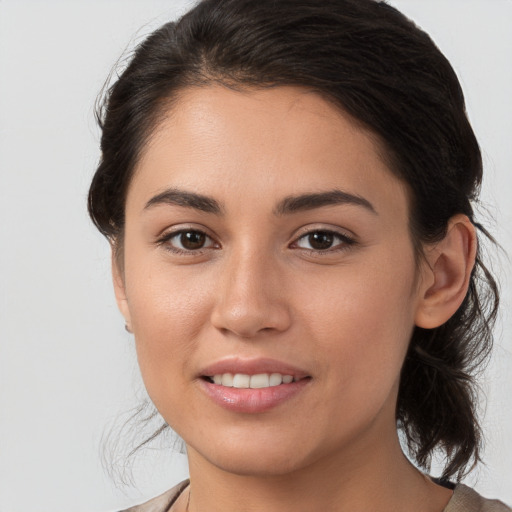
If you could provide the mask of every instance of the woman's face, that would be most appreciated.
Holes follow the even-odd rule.
[[[336,457],[351,464],[396,435],[395,408],[399,374],[411,335],[420,298],[414,253],[408,227],[408,200],[405,186],[388,170],[370,134],[318,95],[293,86],[238,92],[219,86],[186,89],[147,145],[127,194],[123,277],[115,279],[119,304],[135,335],[139,363],[147,390],[165,420],[183,437],[193,460],[240,474],[282,474]]]

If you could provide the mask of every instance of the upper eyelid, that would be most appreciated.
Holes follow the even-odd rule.
[[[307,226],[299,229],[294,235],[293,240],[297,240],[312,233],[322,231],[320,232],[325,232],[332,233],[339,236],[343,238],[347,238],[352,240],[356,240],[356,235],[351,231],[347,229],[339,227],[329,226],[320,226],[313,226],[315,227]]]
[[[184,224],[185,225],[177,226],[167,227],[159,232],[156,236],[158,240],[171,238],[174,236],[183,232],[191,231],[203,233],[210,238],[215,239],[215,236],[211,234],[210,230],[204,226],[196,226]]]

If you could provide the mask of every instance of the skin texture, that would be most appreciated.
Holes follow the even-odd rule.
[[[431,328],[449,319],[464,297],[476,247],[473,225],[462,215],[452,219],[446,240],[425,249],[426,259],[417,266],[410,234],[407,187],[388,170],[376,138],[316,94],[294,87],[237,92],[220,86],[187,89],[153,135],[139,162],[127,196],[123,263],[113,259],[114,281],[119,307],[135,336],[139,363],[147,391],[164,418],[187,443],[191,478],[190,511],[298,510],[443,510],[451,492],[434,485],[407,462],[397,442],[395,408],[400,371],[414,324]],[[298,367],[309,377],[304,388],[290,399],[265,412],[247,415],[220,407],[204,393],[202,375],[207,365],[235,356],[243,360],[270,358]],[[333,204],[277,214],[277,205],[288,197],[329,192],[337,189],[368,202]],[[150,200],[170,188],[214,198],[221,212],[205,212],[194,207]],[[181,230],[206,233],[202,247],[179,253],[181,236],[170,234]],[[314,249],[308,233],[334,232],[330,249]],[[185,496],[176,505],[176,511],[185,509]]]

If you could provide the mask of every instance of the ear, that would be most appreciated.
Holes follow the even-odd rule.
[[[426,263],[420,288],[419,304],[416,313],[415,322],[418,327],[429,329],[438,327],[446,322],[457,310],[465,298],[468,289],[471,273],[475,263],[477,247],[476,229],[467,216],[460,214],[450,219],[446,235],[442,240],[426,250]]]
[[[120,265],[119,259],[113,245],[111,245],[111,260],[112,276],[116,301],[119,309],[125,320],[125,324],[127,332],[132,332],[130,311],[126,294],[124,275],[123,270]]]

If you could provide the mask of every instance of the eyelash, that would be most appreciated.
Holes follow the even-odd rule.
[[[314,229],[304,233],[293,242],[291,246],[296,246],[300,241],[319,233],[332,237],[333,241],[333,246],[323,250],[321,249],[310,249],[302,247],[298,248],[316,256],[324,256],[348,250],[349,248],[357,243],[355,239],[343,233],[327,229]],[[337,245],[335,242],[336,238],[338,241]]]
[[[195,233],[201,235],[205,237],[213,242],[213,239],[203,231],[199,229],[194,229],[190,228],[188,229],[181,229],[167,233],[157,241],[157,244],[163,246],[168,251],[175,254],[182,255],[197,255],[202,254],[206,250],[211,248],[209,247],[203,247],[196,249],[181,249],[181,248],[172,246],[170,242],[174,238],[178,237],[186,233]]]
[[[300,249],[316,256],[322,256],[344,251],[357,244],[355,239],[345,234],[333,230],[325,229],[314,229],[304,233],[295,240],[290,246],[295,246]],[[159,245],[163,246],[168,251],[174,254],[187,256],[204,254],[204,252],[213,247],[201,247],[197,249],[184,249],[172,246],[170,242],[174,238],[178,237],[186,233],[194,233],[205,237],[211,241],[214,248],[218,248],[212,238],[202,230],[198,229],[181,229],[167,233],[155,242]],[[304,239],[320,232],[325,235],[332,236],[333,240],[337,239],[339,243],[326,249],[310,249],[302,247],[297,247],[297,244]]]

